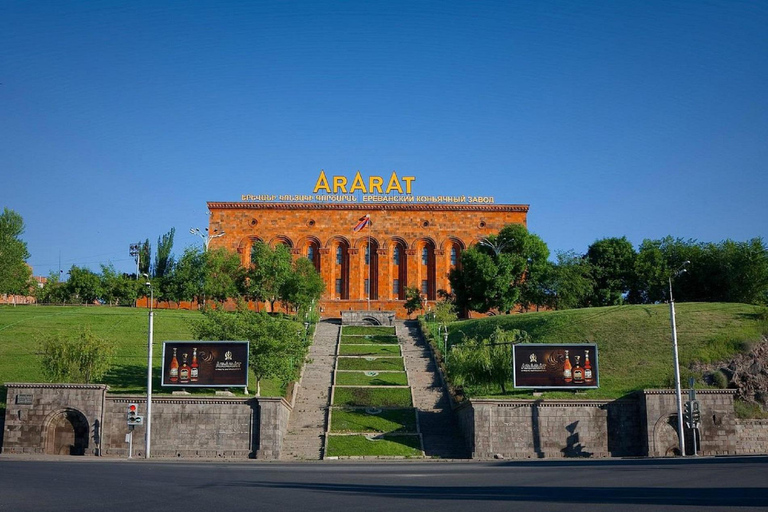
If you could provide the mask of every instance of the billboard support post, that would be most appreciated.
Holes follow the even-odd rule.
[[[146,419],[145,442],[145,458],[150,459],[151,441],[151,417],[152,395],[152,376],[153,354],[153,290],[151,282],[147,280],[146,284],[149,288],[150,292],[149,317],[148,322],[148,360],[147,383],[147,406]],[[144,274],[146,278],[148,276]]]

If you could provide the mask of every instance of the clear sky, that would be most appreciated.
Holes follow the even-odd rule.
[[[154,249],[158,236],[176,227],[175,253],[201,241],[188,228],[207,226],[206,201],[238,201],[242,194],[310,194],[321,169],[332,175],[412,175],[415,194],[495,196],[496,202],[530,204],[529,229],[542,237],[552,250],[584,250],[597,238],[626,235],[634,244],[668,235],[716,242],[725,239],[768,238],[768,2],[764,1],[416,1],[67,1],[0,1],[0,204],[21,213],[36,276],[77,264],[99,271],[99,264],[111,262],[121,271],[133,270],[128,244],[149,238]]]

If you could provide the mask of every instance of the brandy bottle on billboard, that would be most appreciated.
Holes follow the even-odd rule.
[[[564,380],[567,384],[572,382],[572,368],[571,363],[569,357],[569,351],[565,349],[565,359],[563,373]]]
[[[594,381],[593,372],[591,364],[589,357],[589,350],[585,350],[584,374],[584,382],[587,384],[592,384]]]
[[[197,358],[197,348],[193,348],[193,352],[192,361],[190,368],[190,382],[197,382],[199,374],[199,368]]]
[[[573,384],[584,384],[584,373],[583,369],[580,365],[580,356],[576,355],[575,358],[575,365],[573,368]]]
[[[169,372],[169,380],[172,384],[178,382],[179,378],[179,364],[177,358],[177,348],[173,348],[173,356],[170,363]]]
[[[179,383],[189,383],[190,375],[190,369],[187,363],[188,354],[183,352],[182,357],[182,364],[179,370]]]

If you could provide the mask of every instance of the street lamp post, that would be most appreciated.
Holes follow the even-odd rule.
[[[148,328],[148,360],[147,383],[147,405],[145,438],[145,443],[146,449],[145,454],[145,458],[150,459],[151,441],[151,417],[152,395],[152,376],[153,354],[153,288],[151,283],[148,279],[148,274],[143,274],[147,278],[146,285],[150,291],[150,296]]]
[[[685,456],[685,447],[682,397],[680,376],[677,335],[674,300],[672,290],[672,279],[687,271],[684,266],[690,262],[686,260],[674,275],[669,276],[669,292],[670,318],[672,334],[674,363],[675,385],[676,398],[677,406],[679,447],[682,458]]]
[[[218,233],[214,234],[209,234],[209,229],[205,227],[204,232],[197,228],[190,228],[189,232],[191,234],[200,236],[203,241],[204,245],[204,251],[207,252],[209,245],[211,240],[225,235],[225,232]],[[215,232],[219,230],[214,230]]]

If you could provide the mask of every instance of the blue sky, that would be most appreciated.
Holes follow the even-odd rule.
[[[768,236],[768,2],[720,1],[625,2],[612,0],[532,2],[323,1],[111,2],[5,1],[0,7],[0,204],[23,215],[34,274],[41,275],[77,264],[98,270],[98,264],[112,262],[120,271],[133,269],[128,244],[177,229],[175,252],[200,241],[187,230],[207,225],[206,201],[237,201],[243,193],[310,194],[321,169],[336,175],[413,175],[415,194],[494,195],[496,202],[530,204],[529,229],[542,237],[552,250],[584,250],[597,238],[626,235],[634,244],[668,235],[707,241]]]

